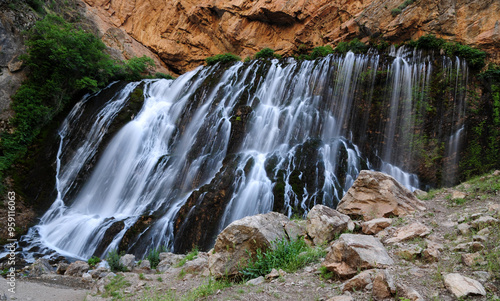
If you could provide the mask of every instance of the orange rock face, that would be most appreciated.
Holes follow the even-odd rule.
[[[158,54],[168,67],[178,73],[189,70],[201,64],[206,57],[227,52],[234,53],[243,57],[250,56],[265,47],[274,48],[279,54],[292,55],[302,43],[310,48],[321,45],[332,44],[357,38],[367,40],[382,37],[391,42],[396,43],[430,33],[444,38],[475,46],[489,51],[493,61],[499,60],[497,51],[500,45],[500,2],[496,0],[417,0],[402,10],[400,14],[393,16],[390,11],[402,4],[404,0],[274,0],[255,0],[251,1],[235,0],[226,1],[216,0],[127,0],[83,0],[90,6],[92,11],[108,25],[122,29],[139,42]]]

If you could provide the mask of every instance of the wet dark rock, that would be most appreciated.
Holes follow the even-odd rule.
[[[137,241],[139,235],[151,225],[157,218],[154,216],[149,215],[147,216],[142,216],[136,221],[134,225],[129,228],[125,233],[119,245],[118,249],[121,251],[128,251],[133,242]]]
[[[113,240],[116,235],[125,228],[125,223],[122,221],[117,221],[112,224],[106,231],[103,237],[99,243],[99,244],[94,252],[93,256],[101,257],[106,249]]]
[[[193,192],[179,212],[175,220],[174,227],[174,233],[175,237],[174,246],[175,253],[184,253],[197,246],[203,251],[208,250],[212,245],[217,235],[218,225],[226,206],[232,195],[234,190],[234,178],[236,175],[239,158],[238,156],[227,156],[223,167],[209,184],[203,186],[198,190]]]

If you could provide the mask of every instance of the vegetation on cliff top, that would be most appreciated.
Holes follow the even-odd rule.
[[[28,147],[44,126],[48,124],[68,103],[76,94],[87,91],[95,91],[105,86],[112,80],[120,79],[127,80],[139,80],[148,67],[153,65],[152,59],[147,57],[134,58],[126,62],[117,62],[110,58],[104,51],[106,47],[100,39],[55,15],[48,15],[43,19],[37,22],[26,34],[27,54],[21,58],[29,69],[28,78],[13,97],[12,107],[15,112],[15,117],[10,121],[15,130],[2,134],[0,145],[1,154],[0,161],[0,178],[4,177],[6,170],[18,159],[24,156]]]

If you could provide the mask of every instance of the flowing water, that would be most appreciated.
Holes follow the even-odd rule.
[[[196,223],[201,204],[213,201],[218,183],[227,182],[219,215],[213,217],[215,227],[205,240],[213,241],[214,236],[231,222],[245,216],[277,210],[291,216],[295,214],[304,215],[316,203],[334,207],[353,183],[361,169],[374,169],[389,173],[412,191],[420,186],[418,177],[407,169],[412,158],[415,128],[418,124],[419,104],[427,98],[432,72],[432,57],[400,48],[388,59],[382,59],[378,54],[331,56],[318,60],[297,62],[292,59],[284,61],[238,63],[224,69],[219,66],[199,68],[172,80],[149,80],[129,84],[105,104],[96,114],[81,118],[86,102],[100,95],[87,96],[75,106],[60,129],[60,144],[57,156],[57,198],[38,224],[23,239],[28,245],[24,251],[36,248],[41,255],[54,251],[67,257],[86,259],[118,247],[126,234],[142,217],[151,216],[153,221],[135,235],[127,247],[141,257],[150,248],[162,245],[173,247],[175,239],[181,237],[187,224]],[[143,85],[144,104],[139,113],[116,133],[108,143],[103,143],[103,137],[131,94],[139,85]],[[442,135],[449,140],[447,152],[456,156],[446,164],[456,164],[463,121],[465,95],[455,95],[455,101],[461,105],[453,116],[453,128]],[[446,74],[463,72],[464,62],[449,60],[442,64]],[[83,138],[74,134],[84,120],[93,124]],[[77,180],[90,161],[98,158],[83,182]],[[96,251],[114,225],[120,225],[100,252]],[[182,207],[193,198],[197,205],[185,209],[185,219],[179,218]],[[463,84],[463,78],[455,75],[456,85]],[[376,90],[377,82],[385,82],[383,89]]]

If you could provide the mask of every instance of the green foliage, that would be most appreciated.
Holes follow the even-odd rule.
[[[402,10],[398,8],[395,8],[391,10],[391,15],[394,17],[401,13],[402,11]]]
[[[469,46],[457,43],[451,42],[447,42],[441,38],[436,38],[433,34],[429,34],[421,37],[416,41],[412,41],[407,44],[411,47],[415,47],[418,49],[434,50],[438,50],[443,49],[448,56],[457,56],[466,59],[470,67],[476,69],[480,69],[485,65],[484,61],[486,57],[486,52],[473,48]]]
[[[498,247],[500,244],[500,225],[496,224],[493,228],[490,235],[488,240],[486,243],[486,250],[485,254],[486,267],[491,275],[498,281],[500,281],[500,248]]]
[[[351,51],[354,53],[365,53],[369,50],[369,46],[363,43],[356,38],[349,42],[340,42],[334,50],[336,53],[345,54],[349,51]]]
[[[481,175],[471,179],[467,183],[471,186],[465,190],[471,199],[476,199],[482,195],[496,195],[500,193],[500,176]]]
[[[105,285],[105,291],[102,296],[106,298],[111,297],[115,300],[120,300],[124,298],[123,294],[120,291],[124,289],[126,287],[130,285],[130,283],[126,280],[124,276],[120,275],[116,275],[111,281],[111,282]]]
[[[327,56],[328,54],[332,54],[334,52],[333,48],[329,45],[325,45],[327,46],[323,46],[315,47],[309,56],[308,60],[309,59],[314,59]]]
[[[493,77],[486,81],[487,89],[489,88],[489,101],[484,101],[480,108],[475,108],[475,103],[470,104],[474,113],[475,118],[471,118],[471,122],[469,124],[471,133],[468,137],[467,145],[462,159],[460,163],[460,168],[464,177],[468,178],[473,175],[482,174],[500,167],[500,154],[498,150],[500,147],[500,82],[496,82],[494,78],[494,74],[489,74]],[[486,79],[487,74],[482,77]]]
[[[263,48],[263,49],[255,54],[254,59],[258,59],[275,58],[279,59],[283,58],[280,56],[282,55],[276,54],[274,50],[270,48]]]
[[[290,241],[286,239],[278,240],[272,243],[272,247],[265,251],[258,249],[255,257],[249,260],[247,266],[242,268],[241,272],[244,278],[251,279],[268,274],[273,269],[282,269],[287,272],[293,272],[310,263],[315,262],[326,254],[324,250],[317,248],[310,248],[305,242],[303,238],[298,238],[300,239]]]
[[[327,269],[325,266],[321,266],[319,269],[320,275],[320,279],[323,280],[327,280],[333,278],[335,274]]]
[[[190,261],[196,258],[199,252],[197,247],[196,247],[186,255],[176,266],[176,267],[180,267],[184,266],[187,261]]]
[[[152,269],[155,269],[158,265],[160,261],[159,256],[159,254],[163,252],[167,252],[167,247],[163,245],[163,246],[158,247],[153,249],[150,249],[146,258],[150,263]]]
[[[210,57],[206,58],[205,61],[208,66],[215,65],[216,63],[227,64],[237,62],[242,60],[239,56],[229,53],[224,53],[226,54],[220,54]]]
[[[169,79],[173,80],[175,79],[172,75],[166,74],[159,72],[157,72],[154,77],[157,78],[165,79]]]
[[[316,47],[312,50],[310,54],[306,53],[308,52],[305,45],[301,44],[297,52],[299,55],[294,57],[298,60],[313,60],[315,59],[324,57],[330,54],[334,53],[332,46],[328,45],[324,46],[320,46]]]
[[[87,261],[90,267],[95,267],[99,262],[100,264],[101,260],[100,258],[96,256],[93,256]]]
[[[408,6],[415,2],[415,0],[406,0],[396,8],[391,10],[392,17],[393,16],[395,16],[401,13],[403,9],[404,9]]]
[[[127,270],[128,269],[119,262],[120,258],[120,256],[117,251],[117,250],[113,249],[115,250],[110,250],[106,257],[106,261],[107,261],[110,267],[111,271],[116,272],[126,272]]]
[[[154,60],[144,55],[145,56],[139,57],[135,57],[124,63],[123,70],[117,75],[123,77],[125,80],[134,81],[142,80],[144,72],[150,67],[154,67]]]
[[[12,107],[15,112],[15,116],[10,123],[15,127],[15,131],[2,134],[0,145],[0,179],[3,179],[6,170],[17,160],[25,155],[27,148],[45,125],[53,119],[79,91],[95,91],[105,86],[113,79],[126,79],[133,80],[140,79],[140,76],[153,61],[148,57],[135,58],[119,64],[112,60],[104,51],[106,47],[99,38],[67,22],[63,19],[55,15],[47,15],[26,32],[26,40],[27,54],[21,57],[29,71],[28,78],[13,97]],[[32,4],[37,5],[35,0]]]

